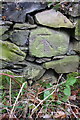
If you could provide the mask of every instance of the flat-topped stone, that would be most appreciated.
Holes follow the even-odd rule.
[[[62,14],[61,12],[53,10],[53,9],[49,10],[46,10],[42,12],[38,13],[35,15],[36,21],[37,23],[45,26],[56,28],[62,28],[60,27],[67,28],[74,28],[74,26],[67,17]]]
[[[64,56],[64,58],[59,60],[56,60],[44,63],[43,66],[44,68],[48,69],[52,68],[53,69],[58,73],[64,73],[75,72],[77,69],[79,65],[79,56],[75,55],[73,56]]]
[[[23,30],[36,28],[37,27],[36,23],[35,25],[25,23],[21,24],[20,23],[16,23],[14,26],[14,29],[18,29]]]

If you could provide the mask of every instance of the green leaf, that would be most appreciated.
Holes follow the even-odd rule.
[[[52,87],[52,84],[51,83],[47,83],[46,86],[46,88],[48,88]]]
[[[50,91],[45,91],[44,94],[44,98],[45,98],[49,95],[50,95]],[[52,97],[50,96],[51,97],[47,98],[50,99]]]
[[[59,105],[63,104],[62,103],[62,101],[58,100],[56,103]]]
[[[68,96],[64,95],[64,98],[63,96],[62,101],[66,102],[68,100]]]
[[[48,6],[49,8],[52,4],[52,2],[48,2]]]
[[[59,9],[61,5],[59,4],[57,4],[53,7],[55,10],[59,10]]]
[[[66,87],[68,85],[73,86],[73,85],[76,81],[77,79],[75,77],[72,77],[68,78],[66,82]]]
[[[65,91],[63,91],[66,96],[70,96],[71,95],[71,91],[70,86],[68,86],[63,90]]]

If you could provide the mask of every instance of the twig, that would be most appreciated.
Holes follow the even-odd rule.
[[[78,106],[66,103],[65,102],[66,105],[74,107],[80,109]]]
[[[47,99],[55,92],[57,87],[56,87],[54,91],[42,100],[40,102],[32,111],[31,116],[32,116],[37,108]]]
[[[11,80],[14,80],[21,88],[21,84],[14,79],[15,77],[15,76],[4,73],[0,73],[0,75],[8,76],[9,77],[13,79]]]
[[[37,106],[33,109],[31,114],[30,116],[31,118],[37,108],[47,99],[52,95],[53,95],[54,92],[55,94],[55,92],[57,88],[58,87],[66,82],[67,81],[65,81],[61,83],[56,85],[56,87],[53,92],[50,94],[42,100],[40,102]]]
[[[22,85],[22,86],[19,92],[14,104],[12,109],[10,113],[10,118],[13,118],[13,115],[12,114],[16,105],[20,95],[22,91],[25,84],[27,84],[27,82],[24,82]]]
[[[78,118],[75,113],[74,113],[72,109],[69,101],[68,102],[70,106],[70,109],[72,113],[76,119]]]
[[[53,89],[55,89],[56,85],[53,86],[42,91],[38,93],[38,95],[46,91]],[[61,74],[58,79],[57,83],[57,85],[60,79],[61,79],[63,74]]]
[[[11,105],[11,77],[10,80],[10,86],[9,90],[10,102],[10,107]]]
[[[80,78],[80,76],[75,77],[78,78]]]

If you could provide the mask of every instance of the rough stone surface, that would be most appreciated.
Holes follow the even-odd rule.
[[[12,63],[5,61],[0,59],[0,69],[4,69],[5,68],[6,69],[12,67]]]
[[[8,32],[9,27],[10,26],[0,26],[0,36],[3,35],[7,30]]]
[[[79,18],[76,20],[77,24],[76,22],[75,34],[75,38],[78,40],[80,40],[80,18]]]
[[[35,0],[32,2],[28,0],[21,0],[17,1],[4,2],[3,7],[0,3],[0,11],[1,9],[2,8],[2,14],[1,11],[0,12],[0,62],[0,70],[6,70],[2,72],[9,70],[16,74],[14,75],[20,75],[23,79],[28,81],[29,85],[33,83],[39,85],[41,81],[45,86],[46,88],[46,84],[52,84],[56,83],[61,72],[62,73],[70,73],[76,71],[80,71],[80,28],[79,30],[80,26],[79,24],[80,20],[78,11],[80,8],[78,8],[77,3],[64,4],[64,10],[58,11],[59,10],[56,11],[51,8],[50,8],[47,3],[47,8],[45,2],[36,2],[39,1],[45,1],[43,0]],[[24,82],[19,78],[19,82]],[[15,83],[15,89],[17,85]],[[68,10],[66,12],[65,9],[66,9]],[[65,14],[66,16],[63,15]],[[63,9],[63,5],[62,8]]]
[[[15,44],[5,41],[0,41],[0,59],[2,60],[14,62],[23,61],[25,58],[26,54],[19,49],[20,48],[15,45]]]
[[[13,63],[11,60],[11,62],[3,61],[5,60],[0,60],[0,69],[8,69],[14,72],[15,73],[21,74],[23,72],[23,68],[27,66],[25,61],[19,61],[21,62],[18,61]]]
[[[13,23],[9,21],[4,21],[0,20],[0,26],[4,25],[5,26],[6,25],[11,26]]]
[[[42,78],[38,81],[41,82],[43,83],[41,84],[47,83],[45,84],[50,83],[52,84],[57,82],[57,78],[56,75],[55,75],[53,70],[47,70],[43,77],[40,77]]]
[[[27,62],[26,65],[27,63],[27,67],[24,68],[23,74],[26,79],[27,81],[27,79],[32,80],[37,80],[41,78],[45,72],[45,68],[44,70],[41,66],[37,65]]]
[[[28,44],[29,30],[15,30],[11,32],[10,33],[10,37],[11,41],[17,45],[24,46],[22,45]]]
[[[16,23],[14,26],[14,29],[18,29],[23,30],[35,28],[37,27],[37,25],[33,25],[25,23],[21,24],[20,23]]]
[[[58,11],[56,12],[55,10],[51,9],[52,10],[48,10],[38,13],[35,15],[37,23],[43,25],[50,27],[57,28],[62,28],[60,27],[69,28],[73,28],[74,27],[72,23],[70,22],[68,18]]]
[[[37,58],[36,61],[38,63],[43,63],[51,60],[51,58],[39,58],[41,59]]]
[[[44,63],[43,66],[44,68],[48,69],[52,68],[53,69],[58,73],[64,73],[75,72],[77,70],[79,63],[79,57],[77,56],[65,56],[63,59],[49,62]]]
[[[74,42],[73,46],[73,50],[77,52],[78,53],[80,53],[80,41],[75,41],[77,42]]]
[[[28,50],[28,46],[20,46],[20,48],[19,46],[20,50],[26,53],[27,53],[29,49]]]
[[[72,8],[69,9],[69,15],[71,15],[73,17],[79,17],[80,15],[80,4],[74,4],[73,3]]]
[[[43,4],[39,2],[35,3],[34,1],[32,2],[20,2],[17,4],[14,2],[8,2],[5,4],[3,4],[4,9],[2,14],[3,14],[4,17],[5,15],[5,19],[10,21],[19,22],[23,22],[21,23],[25,22],[26,16],[26,14],[39,10],[45,9],[46,8],[46,4]]]
[[[50,57],[58,55],[65,54],[67,52],[68,48],[69,41],[69,37],[66,33],[60,32],[59,32],[45,28],[37,28],[39,29],[32,30],[30,37],[29,44],[29,51],[32,56],[41,57]]]
[[[34,62],[35,60],[35,58],[30,56],[27,56],[26,59],[27,61]]]

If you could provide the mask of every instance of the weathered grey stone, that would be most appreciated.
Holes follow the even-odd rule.
[[[25,61],[20,61],[19,63],[19,61],[12,63],[14,62],[9,62],[2,60],[0,60],[0,69],[8,69],[15,73],[21,74],[23,71],[24,67],[26,67],[27,66]]]
[[[43,63],[51,60],[51,58],[37,58],[36,61],[38,63]]]
[[[77,52],[78,53],[80,53],[80,41],[77,41],[73,43],[73,50]]]
[[[34,1],[32,2],[28,2],[30,1],[26,2],[18,2],[18,4],[17,4],[14,2],[8,2],[4,4],[3,5],[4,11],[2,13],[3,16],[5,16],[5,19],[11,21],[17,22],[21,22],[24,23],[26,18],[26,14],[39,10],[45,9],[46,8],[46,4],[43,4],[39,2],[35,3]]]
[[[28,46],[20,46],[20,48],[19,46],[20,50],[26,53],[27,53],[29,49],[28,50]]]
[[[71,41],[70,41],[67,53],[67,55],[71,56],[69,55],[76,55],[76,53],[73,49],[73,45],[75,40],[73,37]]]
[[[27,67],[24,68],[22,75],[25,75],[23,76],[27,79],[33,80],[37,80],[41,78],[45,72],[45,68],[44,70],[41,66],[37,65],[27,62],[26,65],[27,63]]]
[[[4,69],[9,68],[13,65],[11,63],[0,59],[0,69],[3,69],[6,68]]]
[[[42,78],[41,76],[41,80],[40,78],[38,82],[41,83],[42,81],[42,84],[47,83],[45,84],[50,83],[52,84],[57,82],[57,77],[55,75],[53,70],[50,70],[46,71],[46,72]]]
[[[70,22],[68,18],[58,11],[56,12],[55,10],[51,9],[52,10],[47,10],[36,14],[35,17],[38,24],[44,25],[49,27],[58,28],[64,27],[65,28],[73,28],[74,27],[72,23]]]
[[[73,17],[79,17],[80,15],[80,4],[73,4],[71,8],[70,6],[69,12],[69,16],[70,15]]]
[[[15,30],[11,32],[10,33],[10,40],[17,45],[24,46],[22,45],[28,44],[29,30]]]
[[[27,56],[26,60],[32,62],[36,59],[35,58],[30,56]]]
[[[1,37],[0,35],[0,40],[4,40],[3,41],[8,39],[9,37],[8,33],[10,32],[8,32],[4,33]]]
[[[51,59],[55,60],[64,58],[64,54],[63,56],[55,56]]]
[[[76,55],[76,52],[73,50],[68,50],[67,55],[70,55],[68,56],[72,55]]]
[[[7,30],[11,27],[7,26],[0,26],[0,37],[2,35],[7,31],[9,31]]]
[[[80,41],[80,19],[79,17],[76,21],[76,23],[75,28],[76,26],[75,31],[75,38]]]
[[[43,67],[47,69],[52,68],[53,69],[58,73],[64,73],[75,72],[77,69],[79,65],[79,58],[76,54],[75,56],[65,56],[63,59],[49,62],[44,63],[43,66]]]
[[[23,61],[25,58],[26,54],[19,49],[19,47],[18,47],[14,44],[7,41],[1,41],[0,39],[0,59],[3,60],[11,62]]]
[[[38,26],[34,24],[34,25],[29,24],[25,23],[21,24],[22,23],[17,23],[14,25],[14,29],[19,29],[23,30],[36,28]]]
[[[38,28],[36,29],[31,31],[29,43],[29,52],[30,52],[29,54],[33,56],[40,57],[50,57],[58,55],[61,55],[66,53],[68,49],[69,40],[69,36],[65,33],[61,32],[57,32],[57,31],[45,28]]]
[[[9,21],[6,21],[0,20],[0,26],[3,26],[1,25],[5,26],[6,25],[11,26],[13,23]]]

